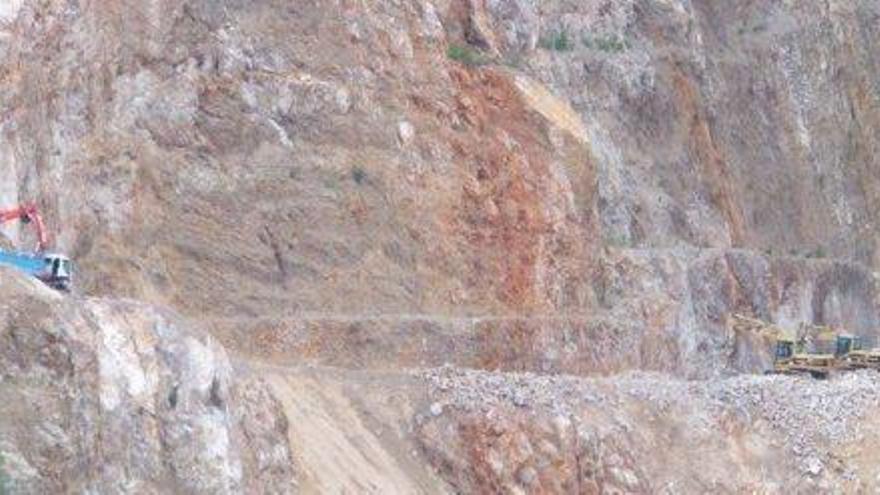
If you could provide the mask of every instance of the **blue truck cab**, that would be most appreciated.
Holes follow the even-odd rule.
[[[0,250],[0,265],[10,266],[37,278],[53,288],[64,291],[70,290],[72,283],[72,263],[67,256],[55,253],[29,253],[13,252]]]

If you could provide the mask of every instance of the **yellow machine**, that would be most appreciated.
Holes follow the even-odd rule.
[[[858,369],[869,369],[880,370],[880,349],[864,349],[861,338],[857,336],[847,335],[839,335],[837,345],[838,367],[849,370]]]
[[[813,325],[801,325],[797,332],[793,333],[785,330],[775,325],[750,317],[741,315],[732,315],[731,323],[734,330],[741,332],[747,332],[758,335],[774,344],[773,367],[768,373],[794,374],[808,374],[815,378],[826,378],[837,366],[838,359],[834,350],[828,348],[834,341],[833,330],[828,327],[821,327]]]
[[[814,378],[822,379],[827,377],[836,367],[836,358],[834,354],[802,352],[796,352],[799,345],[792,339],[781,337],[776,340],[773,372],[783,374],[809,374]]]
[[[736,332],[757,335],[774,344],[773,369],[768,373],[791,374],[808,374],[815,378],[825,378],[833,371],[839,369],[855,369],[872,367],[880,371],[880,351],[863,351],[861,339],[855,336],[844,334],[837,334],[832,327],[802,324],[794,334],[775,325],[742,315],[731,315],[730,325]]]

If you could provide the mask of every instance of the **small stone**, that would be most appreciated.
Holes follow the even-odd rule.
[[[518,407],[525,407],[529,405],[529,402],[527,398],[524,393],[520,392],[514,392],[512,399],[513,403]]]
[[[342,113],[348,113],[352,106],[350,94],[348,90],[343,87],[341,87],[336,90],[335,100],[338,110]]]
[[[360,25],[355,22],[351,22],[348,27],[348,31],[350,36],[353,41],[361,41],[363,37],[362,31]]]
[[[818,476],[822,471],[824,466],[821,460],[815,457],[811,457],[806,460],[804,467],[804,472],[812,476]]]
[[[525,466],[518,471],[517,475],[517,479],[520,484],[524,486],[528,487],[533,485],[537,479],[538,472],[531,466]]]
[[[482,3],[474,0],[469,0],[468,4],[470,12],[468,36],[469,34],[469,39],[494,55],[499,54],[498,45],[492,27],[492,22]]]
[[[395,54],[400,57],[408,60],[413,58],[414,52],[412,41],[407,31],[398,31],[394,36],[393,49]]]
[[[430,2],[428,2],[424,5],[422,18],[423,30],[423,37],[433,40],[441,39],[444,35],[444,29],[436,10],[435,6]]]
[[[442,414],[444,410],[444,406],[440,403],[438,402],[434,402],[430,407],[430,412],[434,417],[438,417]]]
[[[630,488],[637,488],[639,485],[639,480],[635,473],[630,470],[623,468],[610,468],[609,471],[613,478],[615,479],[624,486]]]
[[[405,146],[410,144],[413,139],[415,134],[415,130],[412,124],[407,121],[401,121],[398,125],[398,138],[401,144]]]

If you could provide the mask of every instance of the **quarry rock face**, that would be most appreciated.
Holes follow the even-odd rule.
[[[874,0],[716,2],[709,0],[596,0],[222,1],[16,0],[0,3],[0,206],[37,200],[58,248],[76,261],[77,294],[62,296],[7,271],[0,272],[0,456],[0,482],[19,492],[156,492],[545,493],[763,491],[871,490],[877,482],[869,453],[877,428],[868,417],[876,383],[867,373],[822,382],[757,375],[771,366],[770,343],[731,329],[730,316],[738,313],[792,329],[809,322],[851,331],[878,345],[880,158],[880,5]],[[815,439],[793,435],[805,411],[818,411]],[[16,246],[32,245],[32,232],[10,223],[2,231]],[[829,429],[840,415],[856,437]]]
[[[596,169],[573,110],[541,87],[535,103],[526,93],[534,84],[500,66],[477,72],[447,59],[445,38],[427,36],[452,6],[378,4],[367,10],[346,5],[253,3],[246,5],[204,3],[176,7],[159,3],[148,9],[54,5],[55,9],[23,10],[13,28],[16,42],[7,47],[10,61],[44,56],[67,69],[51,73],[11,63],[3,90],[12,113],[4,128],[4,155],[21,188],[8,196],[39,195],[44,187],[60,191],[44,205],[61,231],[57,240],[80,260],[85,284],[92,290],[172,303],[188,313],[221,317],[318,312],[361,313],[546,311],[582,307],[589,302],[588,277],[599,235],[595,211]],[[69,88],[54,103],[49,88]],[[53,43],[71,46],[67,51],[48,47]],[[38,83],[30,77],[61,78]]]
[[[287,423],[276,403],[261,396],[262,383],[235,380],[225,352],[208,337],[187,332],[156,310],[135,302],[100,300],[70,300],[8,269],[3,269],[0,290],[3,294],[0,363],[0,440],[4,488],[13,493],[121,493],[170,492],[239,493],[248,487],[272,488],[275,475],[291,486],[290,455],[284,435]]]
[[[390,316],[384,332],[409,316],[450,317],[592,318],[610,309],[651,334],[711,334],[703,314],[666,318],[629,312],[640,294],[629,292],[609,299],[604,287],[608,266],[623,256],[669,267],[671,278],[686,277],[674,261],[705,249],[750,251],[793,267],[829,257],[868,272],[875,268],[878,100],[880,88],[876,67],[878,7],[874,1],[832,2],[818,7],[770,1],[738,6],[696,1],[559,2],[497,1],[279,3],[261,2],[153,2],[135,7],[117,2],[24,2],[7,7],[1,47],[5,60],[0,86],[5,111],[0,132],[0,162],[8,173],[0,197],[6,203],[38,197],[61,246],[81,264],[81,282],[89,293],[131,297],[174,307],[187,315],[233,324],[253,317],[308,321],[328,315],[357,319]],[[842,323],[822,310],[797,307],[785,316],[744,308],[772,318]],[[788,282],[753,279],[761,270],[736,273],[746,299],[754,287]],[[686,355],[674,366],[695,375],[709,372]],[[727,307],[724,297],[703,304]],[[851,297],[871,300],[871,291]]]

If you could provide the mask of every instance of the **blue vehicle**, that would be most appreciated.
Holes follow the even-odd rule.
[[[37,278],[53,288],[67,292],[72,286],[72,265],[68,257],[62,254],[46,252],[48,240],[44,223],[35,204],[31,203],[11,209],[0,211],[0,224],[13,220],[18,219],[27,224],[34,223],[38,241],[34,252],[13,252],[0,249],[0,264],[13,267]]]
[[[39,279],[48,285],[58,290],[66,291],[70,290],[72,283],[72,266],[70,260],[64,255],[53,253],[21,253],[4,251],[0,250],[0,265],[10,266],[33,276]]]

